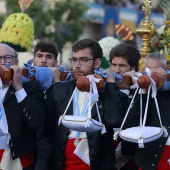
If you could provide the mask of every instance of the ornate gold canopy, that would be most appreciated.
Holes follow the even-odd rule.
[[[144,3],[142,7],[142,11],[143,10],[145,14],[145,18],[144,19],[140,24],[138,29],[136,29],[136,34],[140,36],[142,39],[142,49],[140,49],[141,57],[139,63],[139,70],[141,73],[144,69],[144,60],[147,54],[151,52],[151,48],[150,43],[151,38],[157,34],[157,32],[156,30],[154,21],[150,21],[150,16],[152,8],[151,4],[151,0],[144,0],[143,3]]]

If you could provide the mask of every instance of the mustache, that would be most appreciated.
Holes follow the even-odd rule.
[[[39,67],[48,67],[48,66],[44,64],[40,64],[42,65],[39,65]]]
[[[76,73],[76,72],[83,73],[83,71],[79,69],[74,69],[73,72]]]

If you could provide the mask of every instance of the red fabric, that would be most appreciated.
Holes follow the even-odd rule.
[[[116,149],[119,143],[120,143],[120,139],[118,137],[118,139],[113,141],[114,143],[114,148]]]
[[[63,170],[90,170],[90,166],[82,161],[80,158],[73,153],[76,147],[74,145],[74,139],[69,139],[67,142],[65,156],[64,166]]]
[[[5,150],[0,150],[0,162],[1,162],[3,154]]]
[[[23,156],[20,157],[21,164],[23,168],[25,168],[33,164],[34,162],[34,158],[33,153],[28,153],[30,154],[27,154]],[[0,150],[0,162],[1,162],[3,154],[5,150]]]
[[[170,146],[165,145],[165,147],[164,148],[160,159],[156,170],[170,170],[170,166],[168,162],[167,162],[170,157]],[[140,167],[139,170],[142,170]]]
[[[133,159],[130,160],[121,168],[126,169],[135,168],[136,166],[136,165]]]
[[[33,153],[28,153],[30,154],[27,154],[23,156],[20,157],[20,160],[23,168],[25,168],[33,164],[34,164],[34,157]]]
[[[167,162],[169,158],[170,160],[170,146],[165,145],[165,146],[162,153],[161,157],[158,164],[157,170],[170,170],[170,166],[168,162]]]

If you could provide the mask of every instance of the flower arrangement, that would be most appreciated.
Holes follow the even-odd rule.
[[[170,21],[166,21],[166,24],[162,26],[158,29],[158,31],[157,35],[152,38],[151,41],[151,47],[152,51],[159,52],[161,54],[165,55],[166,57],[170,55]]]
[[[4,22],[0,31],[0,42],[8,44],[13,47],[16,51],[21,52],[30,51],[32,43],[32,42],[34,39],[34,27],[32,19],[26,14],[22,13],[13,13],[15,14],[11,14]]]
[[[98,41],[103,51],[103,56],[102,63],[101,67],[105,69],[106,67],[107,69],[110,65],[108,61],[109,61],[109,54],[112,48],[113,47],[119,44],[120,42],[119,40],[113,37],[111,37],[107,36],[109,37],[105,37]]]

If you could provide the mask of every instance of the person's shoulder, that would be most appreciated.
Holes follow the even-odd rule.
[[[68,88],[72,86],[75,86],[76,82],[76,80],[72,80],[68,81],[65,81],[56,83],[53,85],[53,89],[55,89],[58,88],[56,89],[62,88],[60,89],[67,88]]]
[[[36,89],[42,89],[41,86],[40,82],[37,80],[33,80],[35,81],[29,81],[23,84],[23,88],[27,90]]]
[[[76,81],[75,80],[71,80],[69,81],[57,82],[52,84],[47,90],[47,91],[44,93],[48,95],[49,94],[54,90],[55,91],[61,91],[59,90],[63,91],[63,89],[66,90],[71,88],[69,87],[75,87]]]
[[[74,79],[73,81],[69,81],[59,82],[52,84],[49,89],[45,92],[45,99],[47,104],[50,97],[52,97],[52,99],[55,95],[55,99],[60,100],[61,100],[67,96],[67,95],[72,93],[75,87],[76,82]]]
[[[23,83],[23,86],[27,87],[25,86],[35,85],[39,85],[37,86],[41,85],[39,81],[37,80],[33,80],[35,81],[30,81]]]

